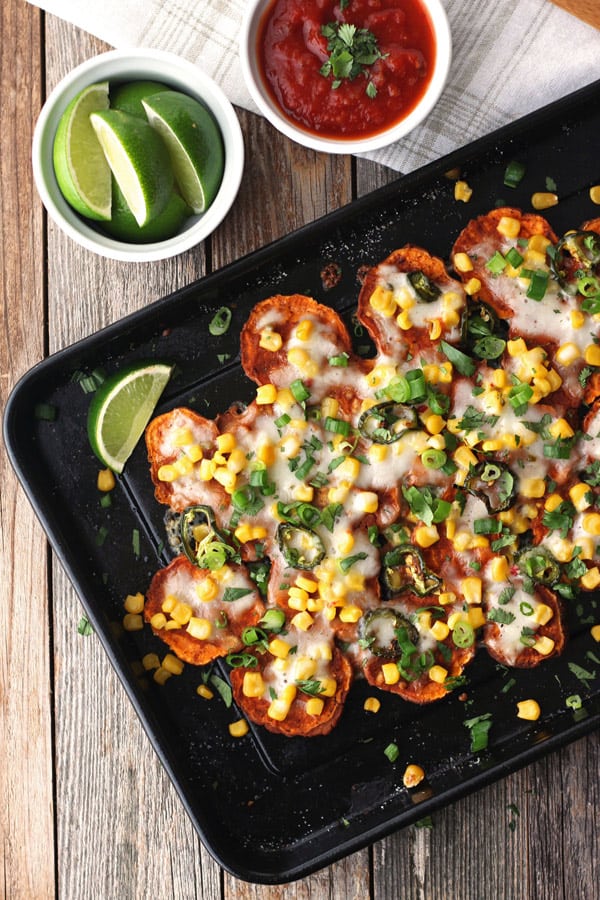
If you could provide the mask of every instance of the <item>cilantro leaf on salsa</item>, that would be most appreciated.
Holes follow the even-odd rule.
[[[354,24],[347,23],[331,22],[321,27],[321,33],[327,40],[327,49],[329,53],[329,58],[320,69],[320,74],[326,77],[333,76],[332,89],[337,89],[345,78],[351,80],[362,74],[369,80],[365,91],[369,97],[373,98],[377,93],[375,85],[369,78],[368,67],[383,57],[379,49],[375,35],[366,28],[357,28]]]

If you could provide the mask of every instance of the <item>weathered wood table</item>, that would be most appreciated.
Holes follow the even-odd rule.
[[[409,828],[305,880],[286,887],[264,887],[245,884],[222,872],[199,842],[96,638],[76,632],[82,610],[65,574],[48,549],[43,534],[2,450],[0,457],[3,610],[0,647],[1,748],[0,785],[3,861],[0,895],[9,900],[167,898],[337,898],[425,898],[469,900],[527,898],[590,900],[600,895],[600,747],[595,733],[433,816],[433,828]],[[0,395],[3,406],[16,379],[41,358],[395,177],[393,173],[361,160],[321,156],[291,144],[258,117],[240,112],[248,156],[246,174],[236,207],[208,244],[168,262],[137,266],[110,262],[80,249],[47,220],[31,181],[30,150],[33,127],[45,95],[69,69],[105,47],[83,33],[19,0],[3,0],[1,8],[1,230],[2,312],[0,330]],[[288,198],[282,215],[279,202],[283,185]]]

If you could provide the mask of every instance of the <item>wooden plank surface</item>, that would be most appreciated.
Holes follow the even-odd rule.
[[[597,733],[434,815],[432,828],[409,828],[312,876],[286,887],[251,886],[223,873],[201,845],[95,637],[78,635],[79,603],[59,564],[47,556],[43,537],[2,452],[0,459],[2,580],[10,627],[4,628],[0,649],[1,744],[7,757],[0,770],[4,872],[0,898],[108,898],[238,900],[401,898],[405,900],[522,900],[594,900],[598,896],[600,747]],[[363,160],[322,156],[291,145],[256,116],[240,113],[248,156],[247,173],[236,206],[212,239],[208,258],[201,247],[165,263],[137,265],[113,263],[82,251],[49,223],[45,235],[41,207],[32,185],[29,163],[31,130],[42,100],[42,71],[48,91],[74,65],[104,48],[102,44],[52,16],[43,17],[22,0],[9,0],[2,5],[2,151],[0,161],[2,201],[0,269],[3,273],[0,388],[2,405],[18,376],[44,355],[87,334],[251,250],[389,180],[393,174]]]

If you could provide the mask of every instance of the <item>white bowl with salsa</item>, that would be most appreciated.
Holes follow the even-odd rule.
[[[241,31],[240,52],[243,73],[249,90],[261,113],[283,134],[308,148],[331,153],[358,153],[377,149],[399,140],[421,123],[436,104],[445,86],[451,59],[451,32],[441,0],[303,0],[249,0]]]

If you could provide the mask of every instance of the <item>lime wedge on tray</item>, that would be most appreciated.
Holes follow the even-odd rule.
[[[109,103],[109,86],[107,81],[88,86],[71,101],[59,121],[53,147],[53,165],[59,187],[67,202],[79,213],[93,220],[109,220],[111,213],[111,173],[103,152],[90,122],[90,114],[108,109]]]
[[[224,154],[222,136],[218,125],[209,110],[194,98],[176,91],[165,91],[141,100],[150,125],[160,134],[168,148],[177,185],[184,199],[196,214],[204,212],[212,202],[222,181],[224,168]]]
[[[173,174],[167,150],[159,135],[146,121],[122,111],[109,109],[91,114],[90,121],[112,172],[138,225],[142,227],[162,212],[166,205],[172,192]]]
[[[132,364],[109,378],[97,389],[89,408],[87,424],[88,437],[93,450],[102,463],[114,471],[120,473],[141,437],[172,372],[172,367],[164,363]]]

